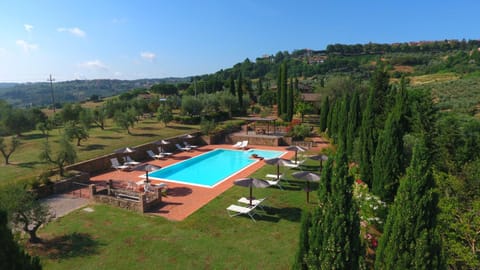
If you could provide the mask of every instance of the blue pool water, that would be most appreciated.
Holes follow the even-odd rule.
[[[208,187],[213,187],[223,180],[254,163],[260,160],[251,158],[252,154],[256,154],[261,157],[268,158],[278,157],[285,153],[280,151],[249,149],[251,150],[240,150],[217,149],[212,151],[155,171],[149,174],[149,178],[153,179],[164,180]]]

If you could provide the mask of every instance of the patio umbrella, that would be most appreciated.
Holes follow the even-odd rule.
[[[184,136],[185,138],[190,139],[194,138],[196,137],[190,134],[188,134]]]
[[[320,171],[322,171],[323,165],[323,161],[324,161],[328,160],[328,156],[327,156],[323,154],[319,155],[318,155],[310,157],[310,159],[315,160],[319,160],[320,162]]]
[[[160,145],[161,149],[164,150],[163,145],[167,145],[171,143],[170,142],[165,140],[161,140],[156,142],[155,143],[155,144]]]
[[[138,171],[145,171],[146,175],[146,179],[145,182],[149,183],[148,172],[149,172],[161,169],[161,167],[159,166],[154,165],[150,164],[143,164],[138,166],[133,170]]]
[[[280,177],[280,166],[284,166],[288,164],[292,164],[293,163],[289,160],[288,160],[281,158],[271,158],[269,159],[264,159],[264,161],[268,164],[273,165],[277,165],[277,179],[281,178]]]
[[[265,188],[270,186],[270,185],[267,181],[259,179],[253,178],[242,178],[234,181],[234,184],[239,186],[248,187],[249,187],[250,191],[249,199],[250,201],[250,206],[252,206],[252,191],[253,187],[261,188]]]
[[[296,172],[292,174],[293,177],[306,180],[306,182],[307,186],[305,190],[307,195],[307,204],[309,201],[309,196],[310,188],[309,183],[311,182],[315,182],[320,181],[320,176],[316,174],[309,172],[302,171],[300,172]]]
[[[294,145],[287,147],[286,150],[291,151],[295,151],[295,163],[297,163],[297,155],[298,151],[302,152],[306,152],[304,151],[308,150],[300,146]]]

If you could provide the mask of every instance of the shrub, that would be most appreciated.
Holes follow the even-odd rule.
[[[201,122],[200,124],[200,128],[203,134],[209,135],[207,134],[212,134],[215,129],[215,127],[216,125],[214,120],[208,120],[204,118]]]
[[[311,128],[309,126],[302,124],[300,125],[296,125],[290,130],[288,134],[293,137],[294,140],[302,140],[310,135]]]
[[[201,117],[199,116],[189,116],[175,115],[173,119],[175,121],[179,123],[186,124],[199,124],[201,121]]]

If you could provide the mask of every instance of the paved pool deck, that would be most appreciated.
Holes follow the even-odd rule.
[[[174,221],[181,221],[222,193],[232,187],[235,179],[247,177],[267,163],[259,160],[257,162],[231,176],[219,184],[212,188],[203,187],[166,181],[161,181],[168,184],[167,197],[163,197],[163,202],[159,208],[151,210],[148,214],[158,215]],[[233,149],[232,145],[206,145],[192,151],[176,153],[168,158],[160,160],[151,160],[146,163],[164,167],[201,154],[218,148]],[[90,177],[92,182],[103,182],[112,179],[119,182],[124,182],[126,186],[128,181],[132,181],[137,182],[142,180],[141,176],[146,172],[138,171],[124,171],[116,170]],[[286,152],[281,158],[290,159],[294,157],[294,152],[285,150],[285,147],[276,147],[249,145],[249,148],[282,151]],[[309,149],[313,152],[318,152],[328,144],[320,144],[320,146],[314,149]],[[152,183],[157,184],[161,182],[152,179]]]

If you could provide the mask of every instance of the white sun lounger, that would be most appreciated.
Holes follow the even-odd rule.
[[[177,144],[175,144],[176,148],[181,151],[189,151],[192,149],[188,147],[182,147],[181,145]]]
[[[146,151],[149,156],[153,159],[161,159],[165,157],[163,154],[155,154],[152,150],[148,150]]]
[[[266,180],[264,181],[268,182],[270,186],[276,186],[280,189],[283,190],[282,186],[280,184],[280,180],[282,179],[277,179],[279,180]]]
[[[125,165],[121,165],[119,162],[117,158],[111,158],[110,161],[113,169],[114,168],[118,170],[126,170],[130,169],[130,166]]]
[[[266,198],[263,198],[259,199],[252,199],[252,206],[257,205],[262,209],[264,208],[262,207],[264,206],[260,205]],[[241,197],[238,201],[240,203],[250,205],[250,201],[249,199],[245,197]]]
[[[241,147],[241,146],[243,142],[241,141],[240,141],[236,142],[236,143],[232,145],[232,147],[237,148]]]
[[[189,148],[194,149],[198,147],[197,145],[192,145],[185,141],[182,143],[186,146],[185,147]]]
[[[169,152],[165,152],[163,148],[162,147],[158,147],[159,154],[166,156],[169,156],[173,154],[174,153]]]
[[[254,210],[260,204],[254,205],[251,207],[245,207],[233,204],[226,208],[227,212],[231,218],[232,217],[237,216],[242,214],[247,215],[255,222],[257,222],[256,221],[253,216],[255,215]]]
[[[134,166],[140,164],[140,162],[138,162],[132,159],[131,157],[127,155],[125,158],[126,162],[124,162],[124,165]]]

